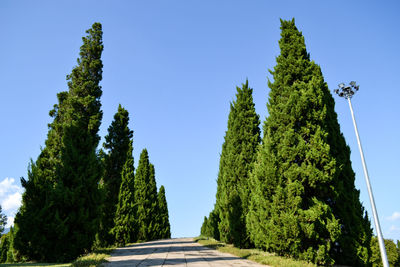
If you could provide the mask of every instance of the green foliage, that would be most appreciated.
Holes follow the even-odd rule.
[[[6,263],[4,262],[11,263],[21,261],[21,259],[20,255],[16,249],[14,248],[15,228],[11,227],[9,232],[1,237],[0,242],[0,263]]]
[[[111,231],[114,236],[115,241],[120,245],[124,245],[128,243],[136,241],[135,234],[135,217],[136,213],[135,210],[134,187],[134,160],[132,155],[133,149],[132,145],[132,141],[130,141],[126,157],[126,161],[123,167],[122,172],[122,180],[118,196],[118,201],[114,219],[114,226]]]
[[[103,155],[104,173],[101,182],[101,188],[104,192],[103,211],[100,227],[97,240],[99,246],[104,246],[114,244],[114,236],[110,232],[114,225],[114,221],[115,215],[121,183],[121,175],[124,164],[126,164],[130,141],[133,136],[133,131],[130,130],[128,126],[129,122],[129,113],[120,104],[117,112],[114,116],[114,119],[108,129],[108,133],[105,137],[105,142],[103,145],[107,152]]]
[[[399,262],[400,258],[399,252],[398,251],[398,247],[396,247],[396,245],[393,240],[389,239],[384,239],[385,247],[388,260],[390,266],[400,266]],[[372,253],[371,258],[371,262],[373,267],[383,267],[382,259],[381,257],[378,239],[375,235],[371,240],[371,249]]]
[[[204,221],[202,226],[201,229],[201,235],[206,237],[210,237],[215,239],[218,240],[220,239],[220,234],[218,226],[219,226],[220,221],[218,212],[214,207],[214,210],[210,212],[209,217],[204,217]]]
[[[7,235],[8,235],[8,244],[7,257],[6,262],[8,263],[12,263],[17,261],[17,257],[16,252],[14,248],[14,231],[12,227],[11,226],[10,231]]]
[[[33,260],[57,262],[71,260],[91,248],[99,222],[101,199],[98,188],[98,184],[101,174],[101,166],[96,153],[96,149],[100,138],[98,132],[102,117],[100,99],[102,92],[99,82],[102,78],[102,66],[101,56],[103,48],[102,39],[102,28],[100,23],[94,23],[87,36],[83,38],[83,44],[80,49],[80,56],[77,60],[78,64],[67,77],[69,90],[58,94],[58,103],[50,113],[54,120],[50,125],[45,147],[36,161],[31,163],[28,173],[28,180],[21,178],[21,183],[25,190],[22,200],[22,206],[15,219],[15,223],[19,228],[16,234],[15,246],[24,255]]]
[[[252,193],[247,223],[253,240],[256,246],[281,255],[286,255],[320,264],[338,263],[355,266],[367,265],[369,257],[369,239],[371,231],[367,217],[363,217],[364,212],[359,200],[359,194],[354,185],[354,174],[351,169],[350,152],[341,133],[334,107],[334,101],[324,80],[319,66],[312,61],[306,50],[304,39],[293,21],[281,21],[281,38],[279,42],[281,53],[277,58],[277,64],[272,72],[274,81],[269,83],[270,90],[268,108],[269,116],[265,122],[263,142],[258,154],[251,178]]]
[[[104,263],[106,263],[109,256],[113,249],[98,249],[100,250],[95,250],[94,252],[87,255],[82,256],[76,259],[70,266],[73,267],[97,267],[104,266]]]
[[[218,184],[217,193],[216,205],[220,220],[219,225],[220,239],[225,242],[231,243],[239,247],[249,247],[250,243],[245,220],[248,210],[249,197],[250,192],[249,179],[249,174],[252,168],[256,153],[257,148],[260,142],[259,116],[255,113],[255,106],[253,102],[252,90],[248,85],[248,80],[241,88],[237,87],[236,100],[230,106],[230,110],[227,129],[220,159],[220,165],[217,183]]]
[[[4,228],[7,223],[7,217],[6,215],[2,213],[2,208],[0,204],[0,237],[1,235],[4,230]]]
[[[33,266],[38,267],[48,266],[57,267],[90,267],[103,266],[104,263],[107,262],[106,258],[108,258],[111,253],[116,247],[109,247],[107,248],[101,248],[95,249],[92,253],[83,255],[79,257],[71,263],[58,264],[50,263],[25,262],[11,263],[4,264],[0,264],[0,266],[9,267]],[[1,249],[1,243],[0,246]]]
[[[298,267],[315,267],[316,265],[305,261],[295,260],[290,258],[278,256],[272,253],[265,252],[261,250],[255,249],[242,249],[228,245],[222,242],[219,242],[214,239],[209,239],[205,240],[202,238],[196,238],[195,241],[203,245],[213,249],[216,249],[221,252],[225,253],[229,253],[242,258],[260,263],[265,265],[272,266]]]
[[[36,162],[31,161],[28,170],[28,181],[21,177],[21,184],[25,191],[22,196],[22,204],[15,218],[15,224],[20,228],[16,232],[14,243],[16,249],[22,254],[31,259],[43,261],[46,254],[52,251],[52,244],[50,240],[57,237],[52,232],[51,217],[51,204],[50,200],[52,191],[52,184],[54,181],[54,166],[57,159],[51,156],[51,146],[46,146],[41,152]],[[51,135],[55,129],[50,129],[47,141],[50,141]],[[50,158],[55,159],[50,161]]]
[[[208,218],[205,216],[204,215],[204,220],[201,227],[200,234],[202,236],[208,237],[207,231],[208,223]]]
[[[159,190],[157,197],[158,197],[158,208],[159,216],[158,214],[159,221],[159,225],[158,238],[160,239],[171,238],[170,228],[169,217],[168,208],[165,193],[165,189],[163,185],[162,185]]]
[[[5,263],[7,260],[7,254],[9,247],[9,233],[2,235],[0,239],[0,263]]]
[[[158,236],[158,209],[157,192],[154,166],[149,162],[149,158],[147,150],[143,148],[139,161],[135,179],[135,200],[137,207],[136,226],[137,224],[137,240],[144,241],[155,240]]]

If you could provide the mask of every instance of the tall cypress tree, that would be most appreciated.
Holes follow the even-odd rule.
[[[138,240],[145,241],[152,240],[157,238],[157,215],[158,211],[157,192],[155,177],[155,172],[153,164],[150,163],[147,149],[143,149],[141,153],[135,177],[135,202],[137,206],[136,224],[137,226],[137,236]]]
[[[100,98],[103,93],[99,84],[102,78],[102,66],[101,56],[103,49],[101,24],[96,23],[87,31],[88,36],[83,38],[78,64],[67,77],[69,90],[67,98],[58,113],[63,113],[63,133],[60,152],[61,164],[56,166],[56,182],[53,195],[54,209],[53,227],[57,230],[57,240],[53,243],[55,250],[53,257],[57,257],[57,260],[71,260],[91,248],[97,228],[99,224],[101,201],[98,185],[101,175],[101,167],[96,152],[100,138],[98,132],[102,117]],[[65,244],[69,244],[66,248]]]
[[[148,198],[149,208],[150,220],[148,226],[148,234],[149,240],[154,240],[159,238],[160,227],[159,220],[159,216],[160,214],[158,198],[156,181],[155,176],[155,169],[154,165],[150,163],[150,174],[149,181],[147,189],[148,189]]]
[[[77,60],[78,64],[67,77],[69,90],[58,94],[58,103],[50,113],[54,120],[50,125],[45,147],[34,164],[32,162],[28,175],[28,180],[21,179],[21,183],[26,190],[23,196],[22,206],[16,217],[16,223],[19,227],[15,242],[16,247],[25,255],[32,259],[50,261],[66,261],[74,258],[91,248],[98,223],[100,211],[98,184],[101,170],[96,151],[99,140],[98,131],[102,116],[100,100],[102,92],[99,84],[102,78],[102,66],[101,55],[103,50],[102,37],[102,28],[100,23],[94,23],[87,36],[82,38],[83,44],[80,49],[80,56]]]
[[[123,167],[121,177],[122,175],[122,179],[118,196],[118,201],[116,210],[114,218],[114,226],[110,232],[115,236],[115,241],[120,245],[124,245],[129,242],[136,242],[135,231],[135,222],[136,210],[134,196],[134,160],[132,154],[133,150],[132,141],[129,141],[128,149],[126,157],[126,161]]]
[[[209,215],[208,219],[205,215],[204,219],[203,224],[201,228],[201,235],[208,237],[211,237],[217,240],[219,240],[220,239],[218,226],[220,222],[220,220],[217,209],[214,208],[209,214]]]
[[[128,126],[129,122],[129,112],[120,105],[119,105],[117,113],[114,115],[114,119],[108,129],[108,133],[105,137],[105,142],[103,145],[107,152],[103,155],[104,173],[101,182],[104,194],[103,211],[98,240],[101,246],[113,244],[114,242],[114,236],[109,232],[114,226],[114,221],[117,204],[119,203],[118,196],[120,191],[122,170],[129,156],[130,142],[133,136],[133,131],[130,130]]]
[[[6,215],[2,213],[2,208],[0,204],[0,237],[3,231],[4,231],[4,227],[7,223],[7,217]]]
[[[207,233],[208,223],[208,219],[205,215],[204,218],[201,228],[200,233],[203,236],[207,236],[208,238],[208,231]]]
[[[9,233],[7,234],[8,236],[8,245],[7,258],[6,262],[8,263],[12,263],[16,262],[21,261],[20,255],[19,254],[16,250],[14,246],[15,232],[15,228],[11,227]]]
[[[7,254],[9,247],[9,235],[7,234],[5,234],[0,237],[0,263],[5,263],[7,260]]]
[[[22,196],[22,204],[18,212],[15,217],[15,223],[18,227],[15,236],[14,244],[18,251],[23,255],[29,259],[40,261],[46,261],[48,255],[54,248],[52,240],[58,238],[52,227],[52,211],[53,205],[50,200],[53,192],[53,186],[56,181],[56,165],[60,164],[60,157],[61,143],[63,132],[62,128],[63,122],[63,113],[59,112],[65,101],[68,96],[68,92],[61,92],[57,94],[58,104],[48,113],[53,118],[53,122],[48,125],[49,129],[44,147],[35,162],[31,161],[28,168],[28,179],[21,178],[21,184],[25,191]]]
[[[248,81],[240,87],[237,87],[236,101],[231,103],[227,129],[220,160],[220,169],[218,179],[217,199],[216,201],[220,219],[219,228],[221,240],[228,243],[232,243],[236,246],[241,247],[248,247],[250,243],[249,237],[247,232],[245,219],[248,211],[248,198],[250,191],[249,180],[249,173],[252,168],[256,153],[257,148],[260,142],[259,116],[256,113],[252,95],[252,90],[248,85]]]
[[[159,222],[159,229],[158,238],[165,239],[165,238],[169,238],[171,237],[170,228],[169,216],[167,203],[165,193],[165,189],[163,185],[162,185],[159,190],[158,195],[158,202]]]
[[[351,170],[348,148],[341,133],[334,107],[334,101],[323,78],[320,67],[311,60],[305,46],[304,38],[293,21],[281,21],[281,38],[279,42],[281,53],[277,58],[277,64],[272,72],[274,81],[269,83],[270,91],[268,108],[269,116],[264,125],[264,137],[251,178],[252,190],[249,213],[247,220],[252,239],[256,246],[283,255],[288,255],[322,264],[328,264],[334,262],[350,264],[354,266],[365,265],[368,261],[368,238],[370,231],[368,219],[363,217],[363,210],[358,197],[358,192],[354,186],[354,174]],[[352,255],[343,251],[345,247],[351,251]],[[350,229],[356,232],[350,234],[346,229]],[[343,199],[349,200],[343,207]],[[342,240],[346,240],[350,243],[345,245]],[[350,256],[347,258],[340,258],[344,255]]]

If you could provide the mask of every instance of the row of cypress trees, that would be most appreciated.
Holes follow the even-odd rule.
[[[100,98],[102,94],[101,82],[103,64],[101,58],[103,49],[102,34],[102,25],[95,22],[83,40],[77,65],[67,77],[69,90],[58,94],[58,102],[50,112],[53,121],[48,125],[49,129],[45,145],[36,161],[31,161],[28,171],[28,179],[21,178],[21,183],[25,190],[22,199],[22,205],[15,218],[13,247],[21,257],[31,260],[51,262],[62,262],[69,261],[90,250],[95,245],[107,245],[169,237],[170,233],[167,205],[163,186],[157,194],[155,179],[154,166],[149,163],[147,151],[142,152],[137,172],[134,176],[132,137],[134,133],[128,128],[129,116],[128,112],[120,106],[109,129],[103,146],[105,150],[97,150],[100,139],[98,133],[102,118]]]
[[[247,81],[241,88],[237,88],[236,101],[232,102],[228,122],[228,127],[222,149],[217,185],[216,203],[213,211],[206,217],[201,230],[203,234],[240,247],[256,247],[281,255],[289,256],[321,264],[330,264],[334,263],[355,266],[367,266],[370,262],[371,252],[370,245],[372,233],[370,222],[359,199],[359,192],[354,186],[355,175],[351,166],[350,151],[341,132],[334,109],[334,100],[323,77],[320,67],[312,60],[307,52],[303,35],[297,28],[294,19],[290,21],[281,21],[280,55],[276,58],[277,64],[271,72],[274,81],[269,81],[270,92],[267,106],[269,115],[263,124],[263,138],[260,142],[259,118],[255,111],[252,94]]]
[[[118,111],[114,116],[114,119],[109,128],[103,146],[107,153],[102,150],[100,152],[100,157],[104,166],[104,173],[100,181],[100,189],[103,193],[104,199],[103,208],[103,212],[100,224],[100,229],[96,236],[96,246],[107,246],[115,243],[122,245],[138,241],[145,241],[166,238],[170,238],[170,228],[168,212],[164,186],[161,186],[158,193],[157,190],[154,166],[150,163],[148,153],[145,148],[141,153],[138,168],[135,175],[133,152],[133,132],[128,128],[129,120],[129,113],[119,104]],[[140,234],[145,231],[145,235]]]

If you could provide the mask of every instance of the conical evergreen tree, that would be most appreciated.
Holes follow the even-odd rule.
[[[219,228],[220,219],[218,211],[214,207],[214,210],[210,212],[208,219],[208,230],[209,236],[217,240],[220,240],[220,234],[218,226]]]
[[[21,179],[21,183],[26,190],[23,196],[22,205],[15,221],[19,228],[16,234],[15,246],[25,255],[32,259],[48,261],[66,261],[74,258],[91,248],[98,223],[100,212],[100,197],[97,185],[99,181],[101,168],[96,154],[96,150],[99,140],[98,131],[102,116],[100,100],[102,92],[99,82],[102,78],[102,65],[101,56],[103,48],[101,24],[95,23],[87,32],[87,36],[83,38],[78,64],[67,77],[69,90],[58,94],[59,104],[49,113],[54,119],[50,125],[45,147],[34,164],[32,162],[28,176],[28,181]]]
[[[5,234],[1,236],[0,241],[0,263],[5,263],[7,260],[7,254],[9,247],[9,235],[7,234]]]
[[[6,215],[2,213],[2,208],[0,204],[0,237],[3,231],[4,231],[4,227],[7,223],[7,217]]]
[[[97,238],[100,246],[110,245],[114,243],[114,236],[109,232],[114,226],[114,221],[117,204],[119,203],[118,197],[121,185],[121,176],[122,170],[129,154],[129,149],[130,141],[133,136],[133,131],[130,130],[128,126],[129,122],[129,112],[120,105],[119,105],[117,113],[114,115],[114,119],[108,129],[108,135],[105,136],[105,142],[103,146],[108,153],[103,155],[104,173],[101,182],[102,188],[104,195],[103,211],[99,234]]]
[[[7,258],[6,262],[8,263],[12,263],[17,262],[20,260],[18,252],[15,250],[14,245],[15,234],[15,230],[12,226],[8,234],[8,245]]]
[[[215,239],[218,240],[220,239],[218,226],[220,222],[219,216],[216,209],[214,208],[210,213],[208,219],[205,215],[204,219],[203,224],[201,228],[201,235],[202,235],[206,237],[210,237]]]
[[[18,225],[18,231],[16,231],[14,243],[17,250],[23,255],[29,259],[40,261],[46,261],[46,257],[54,248],[51,240],[58,238],[53,232],[52,225],[52,202],[50,201],[56,179],[55,171],[56,165],[60,164],[60,160],[61,140],[63,132],[62,127],[63,114],[58,111],[64,104],[69,92],[62,92],[57,94],[58,104],[54,105],[54,109],[49,112],[49,115],[54,118],[53,122],[48,125],[49,129],[45,145],[35,163],[31,160],[28,169],[28,179],[21,178],[21,184],[25,191],[22,196],[22,204],[15,218],[15,225]]]
[[[204,236],[208,237],[207,230],[208,223],[208,219],[205,215],[204,217],[204,220],[202,225],[201,228],[200,234],[203,236]]]
[[[137,224],[137,236],[138,240],[145,241],[152,240],[157,238],[157,229],[158,225],[157,221],[158,205],[154,166],[149,162],[149,158],[147,150],[143,149],[142,153],[141,153],[135,177],[135,200],[137,207],[136,226]]]
[[[158,193],[158,202],[159,222],[159,229],[158,238],[163,239],[167,238],[171,238],[169,216],[167,203],[165,195],[165,190],[164,186],[161,186]]]
[[[160,209],[159,211],[157,188],[155,176],[155,170],[154,165],[150,163],[150,174],[148,186],[148,198],[150,210],[150,222],[148,225],[148,235],[150,239],[148,240],[154,240],[159,238],[160,228],[159,219]]]
[[[101,201],[98,185],[101,175],[101,166],[96,153],[96,149],[100,138],[98,132],[102,117],[100,98],[103,93],[99,84],[102,78],[102,66],[101,56],[103,49],[101,24],[96,23],[87,31],[88,36],[83,38],[78,65],[73,70],[71,75],[67,75],[69,92],[64,104],[59,111],[64,116],[62,125],[63,133],[61,143],[60,164],[56,166],[56,182],[52,200],[55,204],[54,209],[53,229],[57,229],[57,239],[53,244],[55,250],[53,256],[58,261],[62,261],[74,259],[85,251],[91,248],[99,224]]]
[[[260,142],[259,116],[256,114],[252,94],[252,90],[248,85],[248,80],[241,88],[237,87],[236,101],[231,103],[227,129],[220,160],[220,169],[218,179],[217,199],[216,201],[220,219],[219,228],[221,241],[234,244],[239,247],[248,247],[250,243],[249,237],[247,232],[245,219],[248,211],[248,198],[250,191],[248,178],[254,162],[257,148]]]
[[[134,160],[132,155],[133,149],[132,145],[132,141],[130,141],[126,157],[127,158],[122,170],[122,180],[118,196],[118,202],[115,214],[114,221],[114,226],[111,232],[115,237],[115,241],[120,245],[124,245],[127,243],[136,241],[135,232],[135,222],[136,210],[134,196]]]
[[[252,190],[249,213],[247,220],[252,239],[256,246],[283,255],[288,255],[322,264],[328,264],[334,261],[354,266],[365,265],[368,261],[368,244],[370,234],[369,221],[363,217],[363,210],[358,197],[358,192],[354,186],[354,174],[351,170],[348,148],[340,131],[334,107],[334,101],[324,80],[319,66],[312,61],[306,50],[304,39],[293,21],[281,21],[282,37],[279,43],[282,52],[277,58],[277,64],[272,72],[274,82],[269,82],[270,91],[268,108],[269,116],[264,125],[264,138],[251,178]],[[352,255],[343,251],[345,247],[351,251]],[[351,229],[356,232],[350,234],[346,229]],[[349,200],[343,207],[343,199]],[[342,243],[346,238],[349,244]],[[344,255],[350,256],[347,258],[340,258]],[[353,214],[348,213],[349,209]]]

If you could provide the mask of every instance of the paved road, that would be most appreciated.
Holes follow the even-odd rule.
[[[109,262],[103,265],[109,267],[136,266],[210,266],[220,267],[224,266],[261,266],[266,267],[265,265],[261,265],[251,261],[242,259],[227,253],[221,253],[215,250],[203,246],[193,241],[193,238],[182,238],[178,239],[171,239],[148,242],[115,249],[108,260]]]

